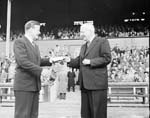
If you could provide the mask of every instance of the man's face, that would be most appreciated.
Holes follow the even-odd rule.
[[[35,26],[31,28],[32,37],[35,39],[39,39],[38,38],[41,32],[40,31],[40,26],[39,25],[35,25]]]
[[[83,27],[81,27],[80,30],[80,38],[87,42],[89,41],[89,37],[90,33],[89,30]]]

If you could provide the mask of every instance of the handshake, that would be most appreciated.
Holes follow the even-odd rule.
[[[70,60],[70,57],[66,56],[63,56],[59,57],[51,57],[49,60],[50,63],[54,63],[62,61],[66,62],[70,62],[71,58]]]
[[[52,74],[52,70],[47,68],[43,68],[42,72],[41,73],[41,81],[45,81],[48,82],[50,78],[50,77]],[[69,58],[71,57],[65,56],[61,57],[51,57],[49,60],[50,63],[57,63],[61,61],[66,62],[70,62],[71,59]]]

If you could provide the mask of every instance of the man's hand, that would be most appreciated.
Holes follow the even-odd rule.
[[[64,61],[69,62],[71,61],[71,58],[67,56],[66,56],[64,60]]]
[[[52,63],[55,62],[53,63],[60,61],[62,61],[66,58],[64,57],[51,57],[49,60],[50,63]]]
[[[90,59],[85,59],[81,62],[85,65],[90,65]]]

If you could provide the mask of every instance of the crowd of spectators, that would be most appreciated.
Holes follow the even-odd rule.
[[[9,57],[11,58],[0,57],[0,83],[14,82],[13,81],[15,72],[15,69],[16,65],[14,56]]]
[[[144,47],[140,49],[136,48],[136,47],[132,49],[119,49],[118,47],[114,47],[112,50],[112,61],[109,65],[108,67],[109,77],[109,81],[114,82],[149,82],[149,48],[144,48]]]
[[[145,82],[149,81],[149,48],[144,47],[140,49],[136,48],[136,47],[132,49],[119,49],[117,46],[112,49],[112,60],[111,65],[110,63],[108,67],[109,77],[109,81],[116,82],[125,81],[130,82],[128,81],[141,82]],[[149,36],[148,26],[140,24],[133,25],[125,24],[127,25],[121,24],[123,25],[102,25],[96,26],[96,32],[98,36],[105,37],[113,38],[118,37],[136,37]],[[44,40],[65,39],[79,39],[80,37],[79,30],[79,26],[75,26],[71,27],[58,27],[52,28],[47,32],[46,33],[43,29],[41,36],[40,34],[39,40]],[[0,56],[0,82],[12,82],[14,74],[15,69],[15,60],[13,56],[12,55],[10,59],[6,58],[1,58]],[[70,56],[68,51],[66,47],[61,47],[58,45],[53,49],[49,50],[49,54],[46,55],[46,57],[53,56],[66,56],[66,55]],[[11,32],[11,40],[14,40],[20,38],[23,34],[23,32],[19,31],[15,31]],[[0,41],[5,41],[6,35],[5,33],[0,31]]]
[[[140,25],[142,24],[133,25],[125,24],[127,25],[121,24],[123,25],[97,25],[96,28],[96,33],[98,36],[111,38],[122,37],[134,37],[149,36],[149,32],[148,27],[147,25]],[[39,38],[39,40],[45,40],[62,39],[79,39],[80,37],[79,30],[79,26],[74,26],[70,27],[59,27],[51,28],[47,31],[42,31],[42,33]],[[15,31],[11,32],[11,40],[17,39],[21,36],[23,35],[23,31],[22,33],[19,29],[19,31]],[[4,32],[0,31],[0,41],[5,41],[6,39],[6,34]]]
[[[108,70],[109,82],[149,82],[149,48],[145,47],[139,48],[141,49],[134,47],[136,48],[128,49],[119,49],[117,46],[113,48],[111,52],[112,54],[112,60],[110,64],[108,66]],[[15,71],[15,61],[14,56],[12,56],[8,59],[9,58],[1,58],[0,56],[0,82],[2,83],[9,82],[13,82],[14,75]],[[46,57],[57,56],[70,56],[67,49],[66,51],[65,48],[58,45],[57,44],[55,48],[50,50],[48,55],[44,56]],[[61,67],[58,61],[58,63],[53,64],[52,68],[52,72],[56,74],[56,72],[58,72]],[[53,74],[52,77],[53,79]]]

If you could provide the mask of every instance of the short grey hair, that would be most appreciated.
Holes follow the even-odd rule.
[[[35,26],[35,25],[39,25],[40,27],[40,22],[33,20],[29,20],[31,21],[26,22],[24,28],[25,28],[25,32],[26,31],[31,28]]]

